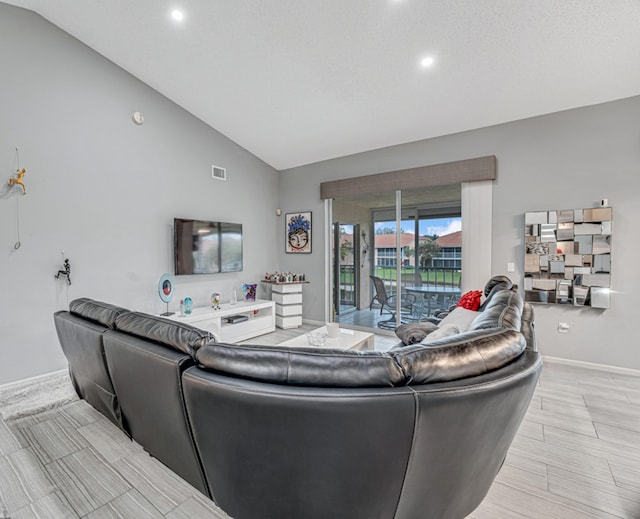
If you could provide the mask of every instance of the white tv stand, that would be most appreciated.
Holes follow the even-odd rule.
[[[255,301],[239,301],[235,304],[226,303],[221,305],[220,310],[215,310],[211,307],[203,307],[193,308],[191,314],[183,316],[176,314],[165,317],[174,321],[183,322],[212,333],[218,342],[232,343],[244,341],[257,336],[275,331],[275,302],[266,300],[257,300]],[[226,322],[226,319],[232,316],[242,316],[248,319],[232,323]]]

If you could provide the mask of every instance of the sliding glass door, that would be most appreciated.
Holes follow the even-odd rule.
[[[461,265],[461,245],[460,184],[400,192],[396,191],[365,196],[334,199],[332,204],[333,224],[333,313],[335,321],[355,327],[393,329],[400,323],[423,319],[456,301],[460,291]]]
[[[413,205],[404,209],[410,216],[405,228],[412,230],[413,243],[405,248],[406,264],[402,277],[404,291],[412,302],[412,311],[410,316],[402,316],[405,321],[419,322],[433,316],[439,312],[447,309],[458,301],[460,294],[460,285],[462,273],[462,253],[461,208],[458,202],[452,201],[422,205]],[[403,205],[409,202],[403,196]]]

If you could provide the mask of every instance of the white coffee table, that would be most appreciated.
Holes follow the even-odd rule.
[[[294,347],[307,347],[323,349],[329,349],[333,348],[359,350],[361,351],[370,350],[374,350],[374,334],[372,333],[342,328],[341,327],[337,338],[327,338],[326,342],[324,346],[311,346],[308,341],[306,334],[301,335],[279,344],[283,346]],[[313,331],[315,333],[328,333],[325,325]]]

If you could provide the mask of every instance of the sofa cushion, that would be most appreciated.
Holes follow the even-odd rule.
[[[465,331],[461,329],[458,325],[454,324],[443,324],[445,325],[440,325],[430,334],[425,337],[421,342],[424,344],[428,344],[435,341],[448,337],[459,334]]]
[[[193,356],[196,350],[215,338],[211,333],[186,324],[172,321],[160,317],[138,312],[131,312],[118,316],[115,327],[117,330],[161,344],[168,346],[176,350]]]
[[[480,313],[460,306],[455,308],[450,312],[438,324],[438,328],[455,326],[459,331],[458,333],[466,332],[473,321]],[[437,338],[438,330],[435,330],[431,335],[435,333]],[[446,336],[444,333],[442,337]]]
[[[502,275],[498,275],[492,277],[486,284],[484,288],[484,295],[489,299],[490,294],[499,290],[509,290],[513,288],[513,284],[510,278],[506,276]]]
[[[115,327],[115,321],[119,315],[129,312],[129,310],[121,307],[87,298],[79,298],[72,301],[69,305],[70,313],[77,316],[90,320],[112,329]]]
[[[425,339],[421,342],[427,343],[467,331],[469,327],[478,314],[478,312],[461,307],[457,307],[445,317],[442,320],[434,331],[427,335]]]
[[[497,276],[493,276],[486,284],[484,288],[484,294],[486,298],[484,302],[480,306],[479,310],[482,311],[490,304],[490,302],[494,295],[501,291],[506,290],[511,290],[516,288],[511,281],[507,276],[499,275]]]
[[[521,317],[523,309],[523,301],[519,294],[513,290],[501,290],[493,295],[488,304],[470,325],[469,330],[487,329],[496,327],[520,331],[521,327]]]
[[[394,357],[405,373],[407,385],[415,385],[452,380],[479,375],[500,368],[515,359],[524,351],[526,344],[524,336],[518,331],[499,328],[468,331],[452,337],[442,338],[427,345],[421,344],[390,351],[390,355]]]
[[[237,345],[218,343],[210,343],[196,351],[196,358],[201,368],[217,372],[262,381],[290,385],[326,387],[383,387],[403,384],[404,374],[393,358],[387,353],[370,351],[362,352],[353,350],[302,348],[279,346]]]

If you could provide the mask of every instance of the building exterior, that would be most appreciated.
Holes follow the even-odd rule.
[[[375,251],[374,261],[376,266],[383,267],[396,267],[396,233],[391,234],[376,234],[374,243]],[[401,257],[402,259],[402,266],[406,267],[415,265],[415,257],[406,254],[406,249],[414,247],[415,241],[415,235],[412,233],[401,233],[400,238],[400,244],[402,251]]]
[[[433,259],[431,267],[440,269],[444,268],[461,270],[462,252],[462,233],[460,231],[437,237],[436,243],[440,246],[440,251]],[[381,267],[396,267],[396,234],[379,234],[375,236],[375,255],[374,257],[375,265]],[[411,267],[416,265],[416,257],[407,253],[407,249],[413,249],[415,242],[415,235],[412,233],[401,233],[400,240],[402,251],[402,267]],[[420,239],[421,242],[429,238],[421,236]],[[341,237],[341,244],[344,239],[347,239],[345,234],[345,238]]]
[[[438,237],[436,241],[440,247],[440,252],[438,256],[433,258],[433,267],[438,268],[448,268],[460,270],[462,269],[462,231],[457,231],[452,233]]]

